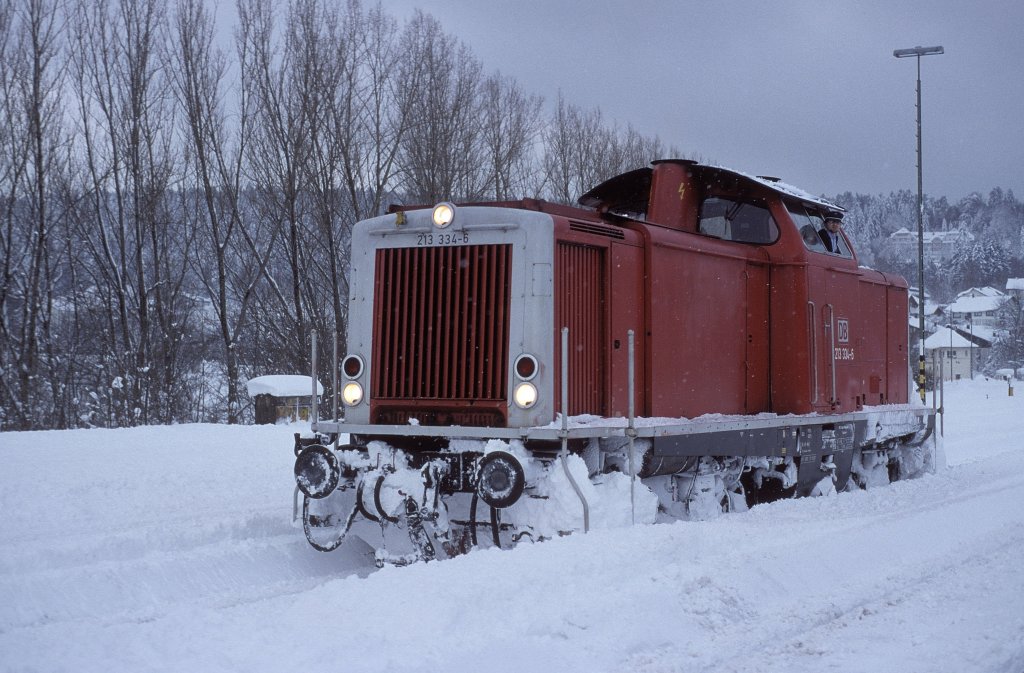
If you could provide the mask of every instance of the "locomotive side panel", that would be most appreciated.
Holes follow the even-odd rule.
[[[859,396],[860,405],[875,405],[884,403],[886,392],[885,388],[887,336],[887,289],[882,278],[872,272],[865,272],[861,282],[860,316],[849,341],[854,344],[854,355],[860,373],[858,379],[859,391],[852,391]]]
[[[886,395],[885,402],[890,404],[907,403],[909,398],[908,339],[908,291],[905,282],[900,279],[891,279],[894,284],[888,286],[886,293],[887,301],[887,310],[886,331],[887,335],[886,356]]]
[[[623,417],[629,414],[629,348],[628,334],[631,329],[634,334],[634,414],[645,415],[645,383],[646,331],[643,295],[645,272],[644,248],[639,245],[614,242],[610,250],[609,279],[609,291],[611,302],[611,317],[606,345],[609,349],[610,383],[610,415]]]
[[[701,237],[681,239],[679,234],[653,239],[648,284],[651,329],[650,342],[650,412],[652,416],[693,417],[709,413],[741,414],[745,412],[747,380],[746,275],[747,259],[737,254],[736,245]]]
[[[746,314],[745,365],[746,363],[745,413],[752,414],[771,411],[770,380],[770,268],[767,263],[748,261],[745,272],[746,290],[745,304]]]
[[[825,404],[824,389],[818,382],[821,377],[817,370],[817,352],[821,347],[817,332],[819,324],[818,307],[808,301],[807,274],[804,265],[782,264],[771,267],[771,410],[780,414],[806,414],[817,406]]]
[[[816,412],[848,412],[856,409],[859,392],[856,346],[850,341],[850,325],[858,325],[860,290],[859,275],[852,261],[839,262],[832,266],[827,265],[831,260],[822,256],[822,260],[813,260],[807,267],[809,303],[814,307],[816,327],[813,335],[815,356],[814,363],[816,378],[813,383],[828,403],[814,405]]]

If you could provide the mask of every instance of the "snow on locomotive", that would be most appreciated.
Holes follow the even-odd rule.
[[[819,234],[826,219],[842,217],[842,208],[778,181],[684,160],[668,160],[609,179],[580,198],[581,209],[536,200],[399,210],[358,223],[353,231],[346,356],[334,364],[344,417],[313,423],[314,438],[296,438],[296,476],[305,536],[316,549],[332,550],[354,533],[377,549],[377,562],[401,564],[458,554],[476,545],[506,545],[590,528],[674,518],[704,518],[770,500],[888,483],[930,467],[926,439],[934,424],[934,410],[911,402],[908,360],[908,292],[904,279],[860,266],[847,237],[830,253]]]

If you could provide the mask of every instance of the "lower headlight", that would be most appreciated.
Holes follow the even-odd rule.
[[[343,387],[342,396],[344,403],[349,406],[356,406],[363,400],[363,390],[360,384],[356,382],[349,382]]]
[[[538,392],[536,387],[532,383],[524,382],[516,386],[514,393],[514,401],[517,406],[523,409],[528,409],[536,404],[538,397]]]
[[[484,502],[497,509],[509,507],[517,502],[523,493],[526,483],[524,468],[513,455],[503,451],[495,451],[485,455],[480,461],[477,476],[477,492]]]
[[[297,457],[294,467],[294,474],[298,488],[309,498],[320,499],[330,495],[338,486],[340,475],[340,464],[334,453],[324,445],[311,445],[303,450]]]

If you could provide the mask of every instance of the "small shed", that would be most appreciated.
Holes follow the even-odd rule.
[[[267,375],[254,378],[247,382],[247,393],[254,399],[256,424],[269,424],[308,421],[311,415],[311,407],[310,403],[313,383],[311,377],[302,375]],[[323,393],[323,386],[316,381],[317,396],[318,402]]]

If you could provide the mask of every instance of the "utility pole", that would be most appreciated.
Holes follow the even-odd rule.
[[[925,330],[924,307],[924,254],[923,231],[924,210],[922,166],[921,80],[920,71],[920,56],[944,54],[943,46],[925,47],[918,47],[894,50],[893,54],[896,58],[917,57],[917,85],[916,89],[917,99],[916,109],[917,113],[917,166],[918,200],[918,276],[919,310],[919,362],[918,383],[921,402],[925,403],[925,365],[924,342]]]

